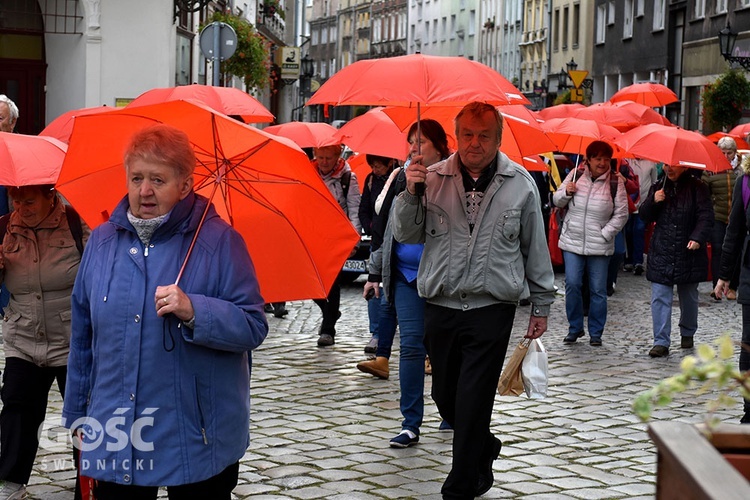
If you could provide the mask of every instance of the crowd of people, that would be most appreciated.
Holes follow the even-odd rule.
[[[650,281],[654,343],[649,356],[667,357],[671,343],[671,312],[675,286],[679,300],[680,348],[691,349],[698,324],[698,283],[713,278],[712,300],[737,300],[743,307],[743,347],[750,348],[750,266],[741,257],[749,239],[750,158],[741,158],[731,137],[718,142],[733,168],[714,174],[641,160],[616,161],[610,143],[594,141],[553,191],[500,151],[504,120],[495,107],[477,102],[465,106],[455,118],[456,152],[449,151],[447,132],[436,120],[422,119],[407,130],[410,152],[407,162],[371,154],[365,158],[372,171],[364,180],[362,194],[340,144],[312,149],[310,161],[356,231],[371,236],[369,271],[364,287],[370,333],[359,371],[386,380],[395,337],[399,333],[400,430],[387,442],[393,449],[418,445],[424,412],[425,373],[432,374],[432,395],[446,430],[452,430],[452,464],[441,490],[444,499],[468,499],[483,495],[494,485],[493,466],[503,444],[490,430],[495,395],[519,303],[531,307],[525,339],[543,335],[556,290],[548,240],[549,206],[562,221],[558,243],[564,259],[567,345],[588,334],[591,347],[606,342],[607,298],[616,291],[616,275],[622,268]],[[50,184],[10,187],[11,214],[0,217],[0,278],[11,294],[2,325],[5,356],[0,417],[0,500],[24,498],[38,446],[38,429],[44,419],[49,391],[55,380],[64,399],[63,418],[73,437],[75,461],[102,462],[109,466],[91,471],[96,499],[154,499],[160,486],[166,486],[171,499],[204,498],[229,499],[238,479],[239,461],[248,447],[251,355],[269,332],[265,311],[282,320],[288,313],[285,303],[265,304],[244,240],[192,186],[196,160],[187,136],[173,127],[155,124],[134,135],[123,157],[127,193],[105,223],[91,231]],[[339,275],[325,299],[315,300],[322,314],[316,345],[324,349],[335,346],[342,280]],[[116,414],[123,428],[141,429],[148,418],[148,442],[132,437],[114,448],[91,443],[92,433]],[[0,95],[0,130],[11,132],[19,111],[7,97]],[[741,350],[740,369],[750,369],[750,349]],[[134,469],[127,464],[148,459],[159,466]],[[750,423],[750,401],[745,401],[743,423]]]

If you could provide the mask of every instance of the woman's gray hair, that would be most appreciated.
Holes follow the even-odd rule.
[[[719,139],[717,146],[722,149],[728,149],[737,152],[737,146],[735,141],[733,138],[725,136]]]
[[[0,94],[0,102],[4,103],[8,106],[9,110],[10,116],[11,121],[14,122],[19,118],[19,112],[18,108],[14,102],[4,94]]]

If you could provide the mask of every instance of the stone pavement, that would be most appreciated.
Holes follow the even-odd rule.
[[[315,344],[320,312],[311,301],[288,303],[290,314],[282,320],[269,315],[271,329],[267,340],[253,355],[251,445],[241,462],[240,483],[235,491],[236,498],[279,499],[370,499],[397,498],[436,499],[451,462],[451,433],[438,430],[440,419],[429,396],[430,376],[426,378],[426,414],[418,446],[403,450],[389,449],[387,441],[399,431],[397,348],[392,359],[390,380],[382,381],[358,371],[355,366],[369,337],[365,302],[361,297],[361,282],[342,291],[342,313],[335,346],[321,349]],[[675,307],[672,355],[665,359],[650,359],[647,354],[652,339],[649,303],[650,287],[645,278],[622,272],[615,295],[609,300],[609,316],[602,347],[590,347],[585,337],[572,347],[561,344],[567,329],[562,295],[554,304],[548,333],[542,337],[549,352],[550,384],[548,397],[537,401],[521,397],[496,397],[492,428],[504,443],[500,459],[494,463],[495,485],[483,498],[564,499],[629,499],[654,497],[656,456],[645,427],[631,412],[630,405],[636,394],[677,371],[687,350],[680,350]],[[66,447],[46,444],[40,450],[28,490],[31,498],[50,500],[72,499],[73,474]],[[708,296],[711,284],[703,283],[701,289],[698,343],[708,341],[725,332],[739,340],[741,310],[735,302],[714,303]],[[656,411],[654,419],[699,422],[704,411],[699,397],[687,395],[667,409]],[[519,307],[510,353],[527,326],[529,308]],[[52,395],[48,423],[58,424],[62,401],[56,390]],[[724,421],[737,422],[740,407],[719,414]],[[563,275],[557,274],[557,285],[563,290]],[[64,431],[53,427],[48,435]]]

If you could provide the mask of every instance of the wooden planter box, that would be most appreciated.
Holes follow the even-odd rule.
[[[695,425],[676,422],[656,422],[648,426],[648,432],[657,447],[657,485],[656,498],[660,500],[682,499],[743,500],[750,500],[750,425],[722,424],[715,429],[710,439],[703,435]]]

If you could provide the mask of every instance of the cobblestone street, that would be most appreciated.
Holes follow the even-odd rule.
[[[374,499],[393,498],[440,499],[439,490],[450,466],[452,432],[438,431],[440,419],[429,395],[431,378],[427,376],[425,418],[419,444],[406,450],[390,449],[387,441],[401,429],[398,405],[398,348],[391,359],[391,380],[383,381],[357,371],[355,364],[364,358],[362,349],[369,338],[365,301],[361,297],[361,282],[342,290],[342,314],[334,347],[318,348],[315,340],[321,313],[312,301],[289,303],[289,315],[282,320],[269,315],[271,330],[265,343],[253,355],[251,445],[241,462],[236,498],[275,499]],[[633,415],[630,405],[635,395],[678,370],[681,359],[693,350],[680,350],[676,306],[673,312],[673,339],[670,357],[652,360],[647,353],[652,344],[649,283],[644,278],[621,272],[616,293],[609,301],[609,315],[601,347],[590,347],[587,337],[570,346],[561,343],[567,331],[563,297],[559,295],[550,315],[550,330],[542,337],[549,354],[550,386],[548,398],[537,400],[497,396],[492,429],[504,442],[500,458],[494,464],[495,486],[482,498],[566,499],[633,499],[654,497],[656,453],[643,424]],[[69,459],[70,446],[55,446],[46,438],[65,433],[58,427],[46,430],[28,490],[32,499],[71,500],[74,474]],[[709,342],[724,333],[740,338],[741,308],[736,302],[715,302],[708,297],[711,283],[702,283],[697,343]],[[669,408],[655,411],[656,420],[700,421],[705,408],[695,396],[685,396]],[[519,307],[509,354],[527,326],[529,307]],[[47,422],[59,424],[61,397],[54,389]],[[719,414],[723,420],[738,423],[741,407]],[[563,275],[557,274],[557,285],[564,290]]]

